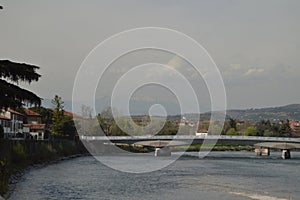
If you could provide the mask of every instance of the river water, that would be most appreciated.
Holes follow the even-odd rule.
[[[102,164],[91,156],[81,157],[52,164],[45,167],[29,170],[21,179],[15,188],[9,199],[105,199],[171,199],[186,200],[193,199],[232,200],[255,199],[259,200],[286,199],[300,199],[300,152],[292,152],[293,159],[289,160],[281,160],[279,152],[272,152],[271,157],[265,158],[261,158],[255,157],[253,152],[211,152],[208,157],[201,159],[197,158],[197,153],[187,153],[169,166],[158,171],[147,173],[136,174],[120,172],[112,169]]]

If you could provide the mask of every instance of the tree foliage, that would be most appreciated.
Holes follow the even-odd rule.
[[[226,133],[226,135],[239,135],[239,134],[234,128],[230,128]]]
[[[290,136],[291,134],[291,128],[289,122],[289,120],[285,120],[287,121],[281,121],[279,128],[279,135],[282,136]]]
[[[257,134],[257,132],[256,127],[252,126],[249,126],[245,131],[245,135],[248,136],[256,136]]]
[[[236,120],[235,120],[231,118],[230,117],[229,122],[230,127],[234,129],[235,130],[237,130],[237,124]]]
[[[102,130],[103,130],[106,135],[110,135],[110,132],[116,128],[114,127],[115,128],[111,128],[112,125],[118,126],[116,125],[115,124],[112,112],[112,109],[113,108],[109,107],[105,109],[99,114],[98,113],[97,119],[100,125]]]
[[[158,135],[176,135],[178,131],[179,128],[178,125],[176,125],[169,121],[166,121],[166,122],[163,127],[159,132]]]
[[[63,121],[64,117],[64,103],[62,100],[62,98],[57,95],[56,94],[53,100],[52,98],[53,110],[52,119],[52,123],[50,126],[50,127],[51,132],[54,136],[63,135],[63,129],[62,131],[64,120]]]
[[[18,63],[12,62],[8,60],[0,60],[0,89],[1,87],[0,94],[0,106],[5,108],[9,107],[13,108],[20,107],[25,103],[28,104],[32,104],[41,105],[41,98],[29,91],[21,88],[18,85],[20,81],[30,83],[34,81],[38,81],[38,79],[42,76],[35,71],[40,68],[36,66],[23,63]]]
[[[52,121],[53,111],[51,109],[40,106],[36,107],[33,107],[29,109],[41,115],[42,119],[42,123],[48,125],[52,123]]]
[[[62,98],[57,95],[54,95],[56,96],[52,99],[53,109],[51,117],[51,122],[50,127],[51,133],[55,136],[73,136],[77,133],[76,128],[73,120],[72,117],[64,114],[64,103],[62,100]],[[45,110],[45,114],[48,116],[49,116],[49,112],[48,114]]]

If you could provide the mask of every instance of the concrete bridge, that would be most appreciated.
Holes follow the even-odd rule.
[[[118,144],[132,144],[155,148],[155,155],[168,155],[172,153],[169,147],[176,146],[181,146],[193,144],[220,144],[251,145],[255,146],[255,151],[257,155],[261,156],[266,155],[270,155],[270,149],[282,149],[282,157],[285,159],[290,157],[290,149],[300,149],[300,138],[273,137],[244,136],[227,136],[223,135],[217,136],[218,135],[198,136],[185,135],[165,136],[155,136],[147,135],[145,136],[85,136],[81,136],[81,140],[89,142],[96,141],[103,143]]]
[[[275,142],[265,142],[263,143],[258,143],[254,145],[255,147],[255,151],[256,155],[261,156],[269,156],[270,154],[270,149],[280,149],[282,152],[282,157],[283,159],[287,159],[291,158],[291,153],[289,152],[293,149],[300,149],[300,145],[299,143]]]

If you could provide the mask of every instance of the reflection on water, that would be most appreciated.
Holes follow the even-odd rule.
[[[96,161],[93,157],[83,157],[61,162],[38,169],[30,170],[22,179],[9,199],[181,199],[224,199],[228,200],[253,199],[263,200],[280,199],[300,199],[299,180],[300,182],[300,153],[292,152],[293,160],[280,160],[280,152],[272,152],[271,158],[259,158],[255,157],[253,152],[212,152],[206,159],[197,159],[197,153],[188,153],[170,166],[161,170],[149,173],[137,174],[124,173],[113,170]],[[149,157],[141,157],[132,159],[128,156],[128,161],[132,164],[137,164],[140,162],[147,162],[150,166]],[[119,159],[124,159],[124,157],[119,157]],[[166,158],[156,158],[159,159],[168,159]]]

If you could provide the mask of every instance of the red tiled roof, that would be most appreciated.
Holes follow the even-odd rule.
[[[14,114],[21,115],[23,116],[24,115],[14,110],[10,109],[8,109],[8,112],[10,112]]]
[[[73,113],[72,112],[64,111],[64,115],[66,115],[72,117],[81,118],[81,116]]]
[[[202,129],[197,131],[199,133],[208,133],[208,130]]]
[[[24,127],[29,127],[31,129],[36,129],[41,130],[45,129],[45,124],[23,124]]]
[[[41,116],[41,115],[33,111],[26,108],[23,108],[23,110],[27,116]]]
[[[1,116],[0,114],[0,119],[6,120],[10,120],[10,119],[4,116]]]

